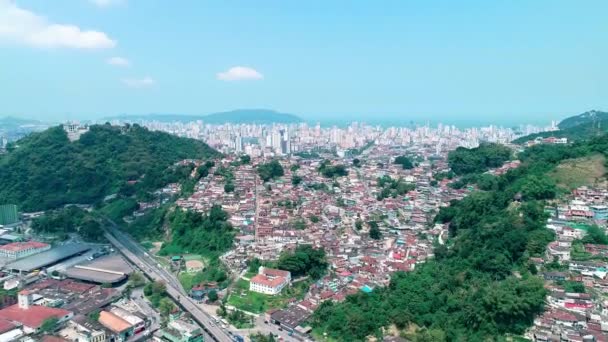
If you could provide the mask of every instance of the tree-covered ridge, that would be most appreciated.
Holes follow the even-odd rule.
[[[586,125],[591,124],[598,121],[608,121],[608,112],[604,112],[595,110],[591,110],[581,114],[574,116],[569,117],[561,121],[557,126],[562,130],[571,128],[582,125]]]
[[[478,147],[470,149],[460,147],[448,154],[448,163],[453,172],[459,175],[484,172],[491,168],[494,168],[502,166],[502,164],[510,159],[512,155],[512,150],[503,145],[492,143],[483,143]]]
[[[597,135],[598,134],[605,134],[608,130],[608,119],[600,119],[597,123],[589,122],[556,131],[551,131],[536,133],[524,136],[514,140],[513,143],[518,144],[522,144],[540,138],[547,138],[551,137],[560,138],[566,138],[570,141],[584,140]]]
[[[235,232],[231,224],[227,222],[228,216],[219,206],[213,206],[208,214],[202,214],[192,211],[182,209],[178,207],[173,210],[165,210],[162,216],[157,218],[156,224],[167,227],[171,233],[171,239],[163,244],[160,253],[165,255],[178,254],[199,254],[214,259],[231,248],[233,243]]]
[[[137,125],[121,127],[107,125],[91,125],[90,131],[82,135],[78,141],[70,142],[61,126],[53,127],[43,132],[31,134],[17,142],[17,146],[0,158],[0,197],[4,202],[17,204],[25,211],[45,210],[58,207],[67,203],[94,203],[121,189],[127,181],[132,181],[135,191],[144,192],[154,190],[173,180],[174,175],[166,169],[181,159],[203,159],[215,157],[219,154],[203,142],[191,139],[177,137],[166,133],[151,131]]]
[[[388,288],[377,288],[370,294],[360,293],[349,297],[342,303],[324,302],[315,312],[312,322],[317,332],[338,341],[362,341],[371,336],[382,336],[391,325],[397,327],[403,336],[415,340],[450,341],[474,341],[495,340],[506,334],[521,334],[544,309],[546,292],[541,279],[535,275],[536,268],[530,267],[529,257],[542,255],[548,242],[553,240],[552,232],[545,228],[546,216],[543,210],[543,199],[554,196],[554,184],[538,182],[562,160],[598,153],[608,153],[608,135],[588,142],[567,146],[541,146],[530,148],[519,156],[523,165],[497,178],[493,189],[475,193],[441,210],[435,220],[448,224],[452,238],[447,245],[438,245],[435,249],[435,258],[410,273],[395,273]],[[519,196],[523,191],[527,195]]]
[[[566,138],[571,141],[582,140],[608,132],[608,112],[592,110],[579,115],[569,117],[563,120],[558,124],[559,130],[536,133],[524,136],[514,140],[512,143],[521,144],[540,138],[546,138],[550,137],[561,138]]]

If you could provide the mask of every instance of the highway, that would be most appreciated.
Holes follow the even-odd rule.
[[[200,324],[206,333],[206,340],[213,340],[219,342],[228,342],[233,341],[233,338],[215,324],[212,324],[213,320],[211,316],[198,307],[186,294],[178,280],[171,274],[163,268],[152,258],[128,235],[120,231],[115,227],[106,227],[104,236],[108,239],[109,242],[129,260],[139,268],[152,280],[165,282],[167,294],[171,297]]]

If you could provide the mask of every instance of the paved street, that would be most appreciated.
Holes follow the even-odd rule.
[[[146,252],[142,250],[140,246],[129,237],[114,227],[107,227],[105,235],[109,242],[113,245],[128,259],[143,271],[147,276],[156,281],[163,281],[166,285],[167,294],[170,296],[199,323],[206,333],[206,339],[221,342],[228,342],[233,340],[231,336],[226,332],[212,323],[212,318],[200,308],[186,295],[181,285],[172,275],[157,264]]]
[[[152,323],[148,329],[150,332],[154,332],[160,328],[161,317],[159,313],[144,299],[143,288],[141,287],[133,290],[130,297],[144,314],[151,319]]]

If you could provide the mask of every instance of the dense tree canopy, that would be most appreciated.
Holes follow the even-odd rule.
[[[372,226],[371,225],[369,232],[369,237],[372,239],[377,240],[381,239],[382,235],[380,230],[378,226],[376,225]]]
[[[498,167],[511,158],[512,152],[509,148],[499,144],[489,143],[482,143],[479,147],[470,149],[460,147],[448,154],[448,162],[453,172],[459,175],[484,172],[490,168]]]
[[[596,225],[591,225],[587,231],[587,234],[583,237],[582,241],[583,243],[596,244],[608,244],[608,237],[605,232],[605,231],[600,228]]]
[[[5,155],[0,157],[0,196],[4,202],[18,204],[25,212],[55,208],[67,203],[93,203],[103,199],[106,195],[118,192],[128,180],[133,182],[134,189],[123,189],[123,191],[143,192],[157,189],[169,182],[174,175],[166,169],[181,159],[214,157],[219,154],[202,142],[192,139],[180,138],[166,133],[149,131],[145,128],[136,125],[125,127],[115,127],[107,124],[93,126],[75,142],[70,142],[62,127],[54,127],[39,133],[34,133],[16,143],[17,147]]]
[[[411,159],[406,156],[399,156],[395,158],[394,163],[402,166],[403,169],[412,169],[414,166],[413,161],[412,163]]]
[[[171,240],[163,244],[160,252],[165,255],[170,254],[179,254],[190,253],[199,254],[211,257],[216,257],[228,250],[232,246],[234,234],[232,226],[227,222],[228,216],[219,206],[215,206],[206,214],[202,214],[191,211],[176,208],[172,211],[166,211],[163,224],[168,226],[171,232]]]
[[[301,176],[295,175],[293,175],[291,179],[291,181],[292,185],[296,186],[299,185],[302,181],[303,180]]]
[[[32,229],[39,233],[48,233],[60,236],[64,234],[75,233],[79,233],[86,241],[99,241],[103,236],[103,231],[98,221],[87,212],[75,206],[68,206],[68,207],[48,212],[44,215],[33,220],[32,225]]]
[[[394,179],[387,175],[382,176],[377,179],[377,184],[380,189],[380,191],[377,196],[377,200],[382,200],[385,198],[391,197],[395,198],[415,189],[415,185],[413,183],[409,183],[405,182],[402,178]]]
[[[251,162],[251,158],[250,156],[245,154],[240,157],[240,163],[243,164],[249,164]]]
[[[328,266],[326,259],[325,252],[323,249],[316,249],[309,245],[302,245],[297,247],[294,252],[285,252],[281,254],[277,263],[277,267],[282,270],[290,271],[293,277],[302,276],[309,276],[313,279],[318,279],[324,275]]]
[[[284,174],[284,170],[280,163],[276,160],[272,160],[271,162],[259,165],[257,169],[261,179],[265,182],[275,178],[282,177]]]
[[[336,165],[332,165],[330,161],[326,160],[321,163],[321,164],[318,169],[319,173],[321,173],[324,177],[328,178],[339,177],[348,175],[348,171],[345,165],[341,164]]]

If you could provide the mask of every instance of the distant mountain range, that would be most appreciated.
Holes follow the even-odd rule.
[[[528,135],[517,139],[512,142],[519,144],[538,138],[554,137],[559,138],[567,138],[570,140],[579,140],[589,138],[595,135],[608,132],[608,112],[592,110],[575,116],[569,117],[561,121],[558,125],[559,130],[555,131],[544,132]]]
[[[205,115],[191,115],[169,114],[128,115],[123,115],[103,118],[102,120],[116,120],[132,122],[147,120],[152,120],[164,122],[191,122],[201,120],[206,123],[213,124],[236,123],[244,123],[248,124],[253,123],[259,124],[280,123],[286,124],[302,122],[302,119],[293,114],[277,112],[277,111],[265,109],[240,109],[231,111],[214,113]]]
[[[15,117],[5,116],[7,117],[0,117],[0,130],[13,130],[25,127],[40,126],[45,124],[37,120],[17,118]]]
[[[25,136],[32,132],[41,131],[49,127],[49,124],[44,123],[37,120],[28,119],[24,119],[7,116],[8,117],[0,117],[0,136],[8,139],[8,141],[13,141]]]

